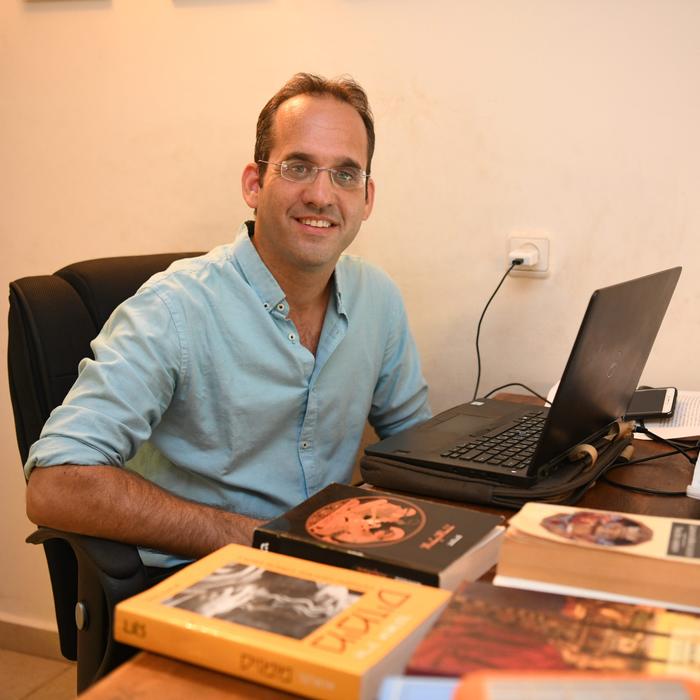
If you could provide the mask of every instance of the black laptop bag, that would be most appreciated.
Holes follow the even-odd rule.
[[[527,501],[537,501],[573,505],[581,498],[612,465],[620,461],[629,461],[633,451],[631,443],[633,423],[619,421],[614,423],[609,433],[591,445],[580,445],[563,458],[557,468],[552,471],[549,476],[527,487],[497,483],[392,459],[363,455],[360,465],[361,473],[365,483],[384,489],[457,501],[462,501],[503,508],[518,509]]]

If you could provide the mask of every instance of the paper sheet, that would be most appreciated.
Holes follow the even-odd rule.
[[[667,439],[690,437],[700,437],[700,392],[679,390],[673,415],[663,420],[646,420],[645,425],[651,432]],[[691,482],[686,489],[687,495],[693,498],[700,499],[700,466],[696,464]],[[650,439],[642,434],[636,433],[635,438]]]

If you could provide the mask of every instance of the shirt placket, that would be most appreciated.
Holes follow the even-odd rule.
[[[308,385],[306,409],[302,420],[299,443],[299,457],[304,473],[308,492],[313,493],[324,485],[325,472],[318,463],[315,450],[317,425],[319,420],[319,405],[320,401],[319,392],[319,378],[325,364],[344,337],[347,323],[345,318],[338,315],[333,307],[328,313],[319,342]]]
[[[315,435],[318,418],[318,406],[314,384],[315,370],[316,363],[313,354],[301,344],[295,324],[288,317],[289,308],[285,299],[276,303],[271,311],[277,321],[282,333],[290,344],[290,352],[295,356],[300,365],[305,386],[304,407],[298,431],[297,452],[307,491],[311,488],[317,479],[319,470],[314,452]]]

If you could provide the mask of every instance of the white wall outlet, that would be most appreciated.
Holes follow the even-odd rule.
[[[532,265],[521,265],[514,267],[510,274],[513,276],[542,277],[546,277],[549,272],[549,239],[541,237],[533,237],[521,235],[510,237],[507,242],[507,264],[510,266],[512,259],[511,253],[519,249],[527,250],[531,250],[530,245],[537,249],[537,262]]]

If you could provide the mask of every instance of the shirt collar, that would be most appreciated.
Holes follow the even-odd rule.
[[[332,280],[333,285],[331,293],[334,294],[337,313],[340,315],[347,317],[347,312],[344,306],[342,290],[346,284],[344,284],[345,276],[343,267],[341,264],[342,260],[342,256],[335,268]]]
[[[284,302],[285,298],[284,292],[279,285],[272,274],[263,262],[253,244],[251,238],[253,227],[253,222],[246,222],[241,225],[238,235],[234,243],[234,258],[245,278],[259,297],[265,309],[269,312]]]
[[[242,223],[234,244],[234,257],[243,274],[262,302],[265,309],[271,311],[285,302],[285,294],[272,274],[261,259],[251,240],[254,230],[254,222],[249,221]],[[339,260],[332,278],[332,295],[334,296],[337,313],[347,317],[347,312],[343,304],[342,296],[345,274]]]

